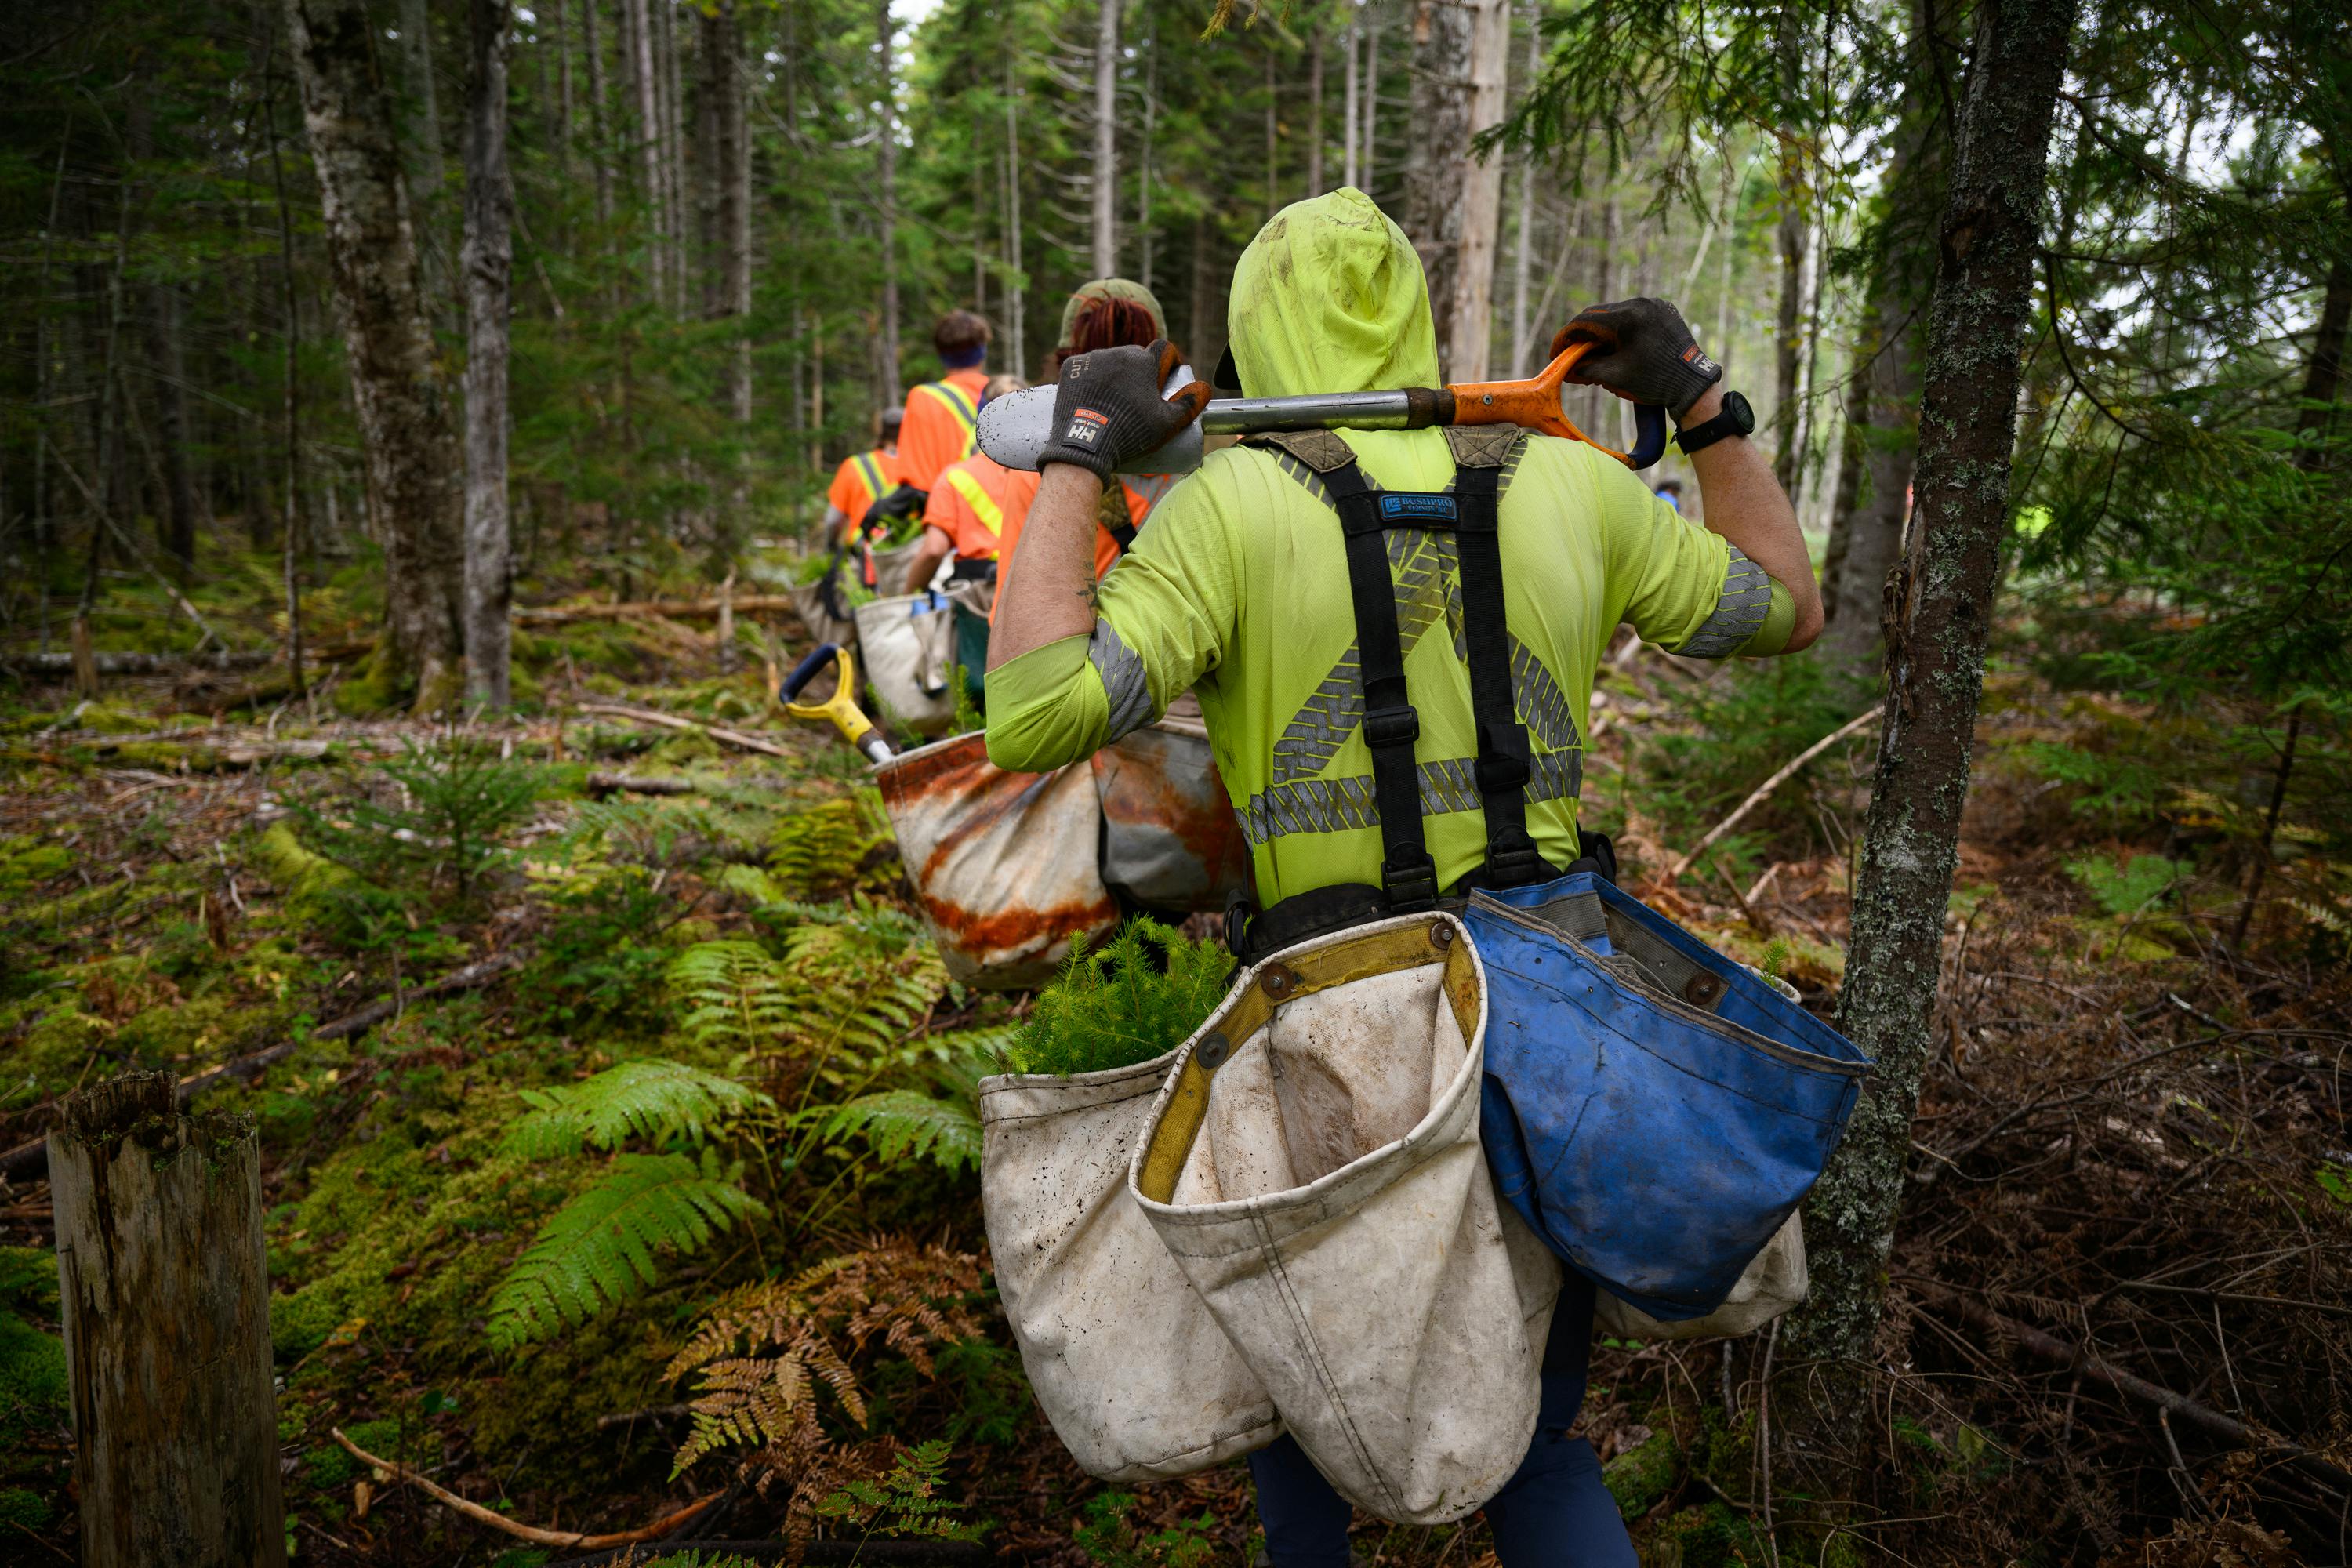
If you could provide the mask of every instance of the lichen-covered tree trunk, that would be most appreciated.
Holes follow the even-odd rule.
[[[1116,215],[1118,188],[1116,121],[1120,16],[1119,0],[1100,0],[1093,66],[1092,164],[1088,174],[1092,182],[1091,246],[1093,273],[1097,277],[1108,277],[1118,271]]]
[[[386,557],[386,624],[374,676],[386,689],[414,689],[419,711],[436,710],[457,694],[461,679],[462,562],[458,449],[446,382],[434,354],[392,105],[367,7],[361,0],[286,0],[286,16],[313,158],[365,463],[369,498]]]
[[[1984,0],[1979,12],[1955,167],[1939,226],[1939,261],[1927,331],[1916,489],[1917,518],[1889,623],[1890,699],[1855,882],[1853,928],[1837,1022],[1877,1063],[1836,1157],[1806,1205],[1812,1297],[1790,1323],[1791,1336],[1808,1354],[1866,1360],[1882,1312],[1885,1268],[1900,1200],[1939,974],[1947,902],[1958,847],[1994,588],[2005,533],[2021,344],[2029,321],[2052,121],[2075,13],[2075,0]]]
[[[1825,572],[1824,598],[1836,607],[1822,637],[1826,657],[1857,680],[1872,678],[1879,666],[1884,585],[1900,553],[1916,452],[1916,407],[1921,386],[1912,302],[1897,287],[1882,287],[1872,304],[1857,353],[1861,379],[1853,402],[1863,416],[1850,428],[1850,437],[1859,445],[1857,493],[1849,496],[1832,527],[1840,535],[1832,547],[1832,565]]]
[[[466,649],[470,696],[495,711],[509,706],[511,559],[508,479],[508,426],[512,199],[507,148],[509,0],[470,0],[468,85],[465,134],[465,236],[462,255],[467,302],[465,550]]]
[[[1491,353],[1493,283],[1498,238],[1503,167],[1501,152],[1480,160],[1465,145],[1460,162],[1461,213],[1455,269],[1450,300],[1433,296],[1433,304],[1451,311],[1449,379],[1478,382],[1488,377]],[[1506,106],[1510,23],[1509,0],[1464,0],[1470,16],[1465,88],[1467,133],[1474,138],[1501,122]]]
[[[1471,7],[1447,0],[1420,0],[1412,14],[1412,121],[1413,132],[1407,156],[1404,227],[1421,257],[1433,309],[1438,360],[1449,379],[1461,379],[1455,373],[1454,313],[1448,306],[1454,296],[1463,239],[1470,141],[1473,133],[1470,73],[1474,25]]]

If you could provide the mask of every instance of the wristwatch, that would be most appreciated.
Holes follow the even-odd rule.
[[[1675,438],[1677,447],[1687,457],[1727,437],[1745,437],[1752,433],[1756,426],[1753,410],[1744,395],[1733,390],[1725,394],[1719,412],[1710,419],[1681,430]]]

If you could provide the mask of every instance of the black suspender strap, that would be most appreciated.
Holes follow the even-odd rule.
[[[1358,637],[1359,660],[1364,706],[1361,730],[1370,751],[1383,849],[1381,881],[1392,910],[1401,913],[1433,908],[1438,893],[1434,867],[1424,841],[1414,745],[1420,732],[1418,714],[1408,700],[1402,650],[1378,493],[1372,489],[1353,460],[1321,474],[1341,521]]]
[[[1526,826],[1525,789],[1531,775],[1531,755],[1525,729],[1517,720],[1510,668],[1510,645],[1499,549],[1498,468],[1459,466],[1454,492],[1459,511],[1455,526],[1466,653],[1477,745],[1475,771],[1483,809],[1487,842],[1483,884],[1496,889],[1528,884],[1549,873]]]

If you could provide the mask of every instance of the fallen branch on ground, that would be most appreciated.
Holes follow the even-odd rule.
[[[692,779],[682,777],[635,777],[623,773],[591,773],[584,783],[587,793],[596,798],[622,792],[656,795],[678,795],[695,793],[698,787]]]
[[[347,1038],[365,1031],[414,1001],[446,995],[478,987],[520,965],[527,954],[510,951],[468,964],[426,984],[405,990],[395,996],[380,998],[317,1027],[306,1039],[288,1040],[181,1079],[177,1089],[182,1104],[228,1079],[248,1081],[289,1055],[303,1043]],[[47,1134],[0,1153],[0,1177],[16,1179],[47,1171]]]
[[[1907,1285],[1923,1288],[1931,1300],[1982,1332],[2008,1340],[2045,1361],[2103,1384],[2226,1443],[2275,1454],[2309,1477],[2342,1493],[2352,1493],[2352,1474],[2306,1448],[2278,1436],[2254,1429],[2235,1419],[2115,1366],[2097,1356],[1991,1310],[1940,1281],[1907,1275],[1896,1277]]]
[[[558,626],[590,620],[653,617],[719,617],[723,614],[793,613],[793,602],[787,595],[721,596],[701,601],[639,601],[594,605],[541,608],[517,608],[513,613],[513,623],[519,626]]]
[[[709,1508],[723,1494],[715,1491],[646,1526],[633,1531],[593,1535],[574,1531],[551,1531],[526,1525],[463,1498],[403,1465],[373,1456],[352,1442],[340,1428],[330,1428],[334,1440],[355,1458],[389,1479],[414,1484],[439,1501],[471,1519],[521,1540],[542,1545],[590,1549],[621,1547],[660,1538]]]
[[[1726,834],[1733,830],[1801,769],[1829,748],[1849,737],[1883,714],[1884,704],[1874,707],[1806,749],[1765,781],[1735,811],[1708,832],[1691,851],[1682,857],[1663,879],[1669,886],[1680,877],[1696,858]]]
[[[770,742],[735,731],[679,718],[654,710],[611,703],[582,703],[574,706],[577,712],[621,717],[671,729],[707,734],[715,740],[745,750],[788,760],[796,759],[798,753]]]

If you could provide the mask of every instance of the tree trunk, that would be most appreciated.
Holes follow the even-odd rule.
[[[607,161],[610,145],[609,113],[604,69],[600,37],[599,16],[604,0],[580,0],[592,144],[590,160],[594,182],[596,211],[600,230],[609,231],[613,216],[611,172]],[[607,237],[600,233],[600,246]]]
[[[1939,265],[1928,326],[1917,468],[1918,522],[1889,608],[1891,697],[1856,874],[1852,931],[1838,1026],[1877,1062],[1833,1162],[1806,1205],[1811,1299],[1789,1323],[1802,1353],[1863,1363],[1871,1359],[1941,966],[1941,942],[1966,793],[1993,591],[2005,534],[2021,342],[2032,315],[2032,282],[2052,124],[2076,0],[1989,0],[1979,9],[1959,129],[1958,159],[1940,223]]]
[[[2302,395],[2305,406],[2298,419],[2298,434],[2305,440],[2296,456],[2297,466],[2313,470],[2322,466],[2325,455],[2321,442],[2331,429],[2336,415],[2347,330],[2352,324],[2352,259],[2340,250],[2332,260]]]
[[[279,582],[287,614],[286,654],[291,692],[307,696],[303,622],[301,615],[299,565],[303,531],[302,522],[299,408],[300,322],[294,267],[291,211],[285,186],[281,140],[277,132],[275,77],[271,78],[265,104],[266,130],[270,148],[270,163],[278,224],[282,362],[282,468],[286,493]]]
[[[1513,377],[1529,373],[1528,313],[1532,260],[1532,241],[1535,220],[1534,187],[1538,163],[1532,152],[1521,154],[1513,271],[1513,300],[1507,371]],[[1528,30],[1526,87],[1530,91],[1540,78],[1543,56],[1539,26],[1541,16],[1540,0],[1529,0],[1525,13]]]
[[[661,126],[651,25],[647,13],[648,0],[622,0],[625,54],[635,102],[639,193],[643,207],[647,290],[651,301],[658,306],[667,300],[664,233],[664,204],[659,138]]]
[[[729,348],[724,392],[730,415],[738,425],[749,425],[752,416],[752,375],[748,325],[751,308],[751,155],[740,13],[730,0],[709,16],[706,31],[708,82],[716,103],[719,216],[719,315],[733,321],[737,336]]]
[[[1847,496],[1845,515],[1832,519],[1833,536],[1843,537],[1833,575],[1825,574],[1827,593],[1838,607],[1822,639],[1830,658],[1858,681],[1875,679],[1882,646],[1881,616],[1886,579],[1901,557],[1918,440],[1916,422],[1921,384],[1914,302],[1894,279],[1882,279],[1885,286],[1872,306],[1859,353],[1875,353],[1852,403],[1863,412],[1862,426],[1851,436],[1859,447],[1860,493]]]
[[[1100,0],[1093,67],[1094,88],[1092,184],[1092,267],[1094,277],[1111,277],[1118,271],[1116,216],[1118,184],[1116,127],[1117,89],[1119,42],[1119,0]]]
[[[880,372],[877,405],[897,400],[901,391],[900,305],[898,248],[897,165],[895,97],[895,27],[889,13],[889,0],[877,0],[876,18],[879,78],[877,100],[881,116],[877,131],[877,173],[882,284],[880,331],[877,341]]]
[[[1802,297],[1809,228],[1803,183],[1802,155],[1793,142],[1783,142],[1779,153],[1780,216],[1777,237],[1780,266],[1780,289],[1775,335],[1775,405],[1772,418],[1773,471],[1781,487],[1794,498],[1800,471],[1800,380],[1803,352]],[[1801,92],[1804,10],[1792,6],[1782,10],[1777,41],[1781,88],[1785,99],[1792,103]]]
[[[1373,195],[1377,177],[1376,134],[1378,121],[1380,81],[1380,41],[1382,31],[1377,13],[1364,16],[1366,58],[1363,91],[1363,124],[1360,141],[1360,187],[1368,195]]]
[[[1279,90],[1274,38],[1270,36],[1265,43],[1264,66],[1265,198],[1266,217],[1270,220],[1281,205],[1279,184]]]
[[[468,347],[466,372],[465,587],[466,646],[470,696],[475,702],[500,713],[510,705],[511,545],[508,487],[508,427],[512,200],[507,146],[509,0],[469,0],[469,72],[465,140],[466,231],[463,258],[467,301]]]
[[[350,378],[366,461],[368,496],[386,557],[386,629],[375,673],[391,689],[415,688],[418,710],[434,712],[457,693],[462,651],[462,589],[457,449],[446,384],[436,362],[390,103],[364,0],[285,0],[291,49],[300,80],[307,129],[319,179],[326,237],[346,339]]]
[[[133,1074],[72,1095],[49,1145],[64,1335],[68,1357],[82,1563],[90,1568],[283,1566],[286,1556],[257,1140],[251,1116],[215,1112],[181,1117],[172,1074]]]
[[[1412,111],[1413,134],[1408,155],[1404,226],[1422,258],[1433,310],[1439,364],[1448,379],[1463,379],[1455,367],[1456,289],[1464,250],[1473,126],[1472,89],[1473,37],[1493,0],[1457,5],[1451,0],[1420,0],[1413,14]]]
[[[1011,345],[1008,369],[1017,374],[1027,373],[1024,306],[1025,286],[1023,255],[1022,162],[1020,153],[1019,100],[1012,54],[1009,50],[1004,63],[1008,219],[1006,239],[1009,276],[1007,284],[1008,308],[1007,335]]]
[[[1343,0],[1349,10],[1349,21],[1344,36],[1345,58],[1344,79],[1343,185],[1360,189],[1362,183],[1360,169],[1360,121],[1361,90],[1359,46],[1360,27],[1356,0]]]
[[[1307,195],[1314,196],[1325,193],[1324,173],[1326,121],[1324,94],[1325,34],[1322,15],[1318,12],[1306,24],[1308,28],[1309,85],[1309,108],[1307,144]]]
[[[433,65],[429,0],[399,0],[399,23],[402,38],[402,66],[414,114],[409,148],[412,205],[422,223],[436,205],[443,180],[441,129],[437,110],[437,89]]]
[[[657,55],[661,74],[663,183],[667,209],[664,232],[668,237],[669,251],[667,267],[671,285],[670,307],[682,316],[686,310],[686,220],[684,113],[675,9],[672,0],[649,0],[652,14],[657,20]]]
[[[184,388],[186,375],[178,289],[169,284],[157,284],[150,289],[150,347],[156,371],[155,390],[158,431],[165,476],[166,524],[163,540],[184,588],[194,563],[199,503],[188,453],[191,438]]]
[[[1458,256],[1451,307],[1452,316],[1450,380],[1480,381],[1487,379],[1491,356],[1493,286],[1498,240],[1503,161],[1500,152],[1478,158],[1465,142],[1462,149],[1462,199]],[[1506,110],[1510,26],[1510,0],[1465,0],[1470,16],[1470,44],[1467,60],[1467,126],[1472,139],[1501,123]]]

